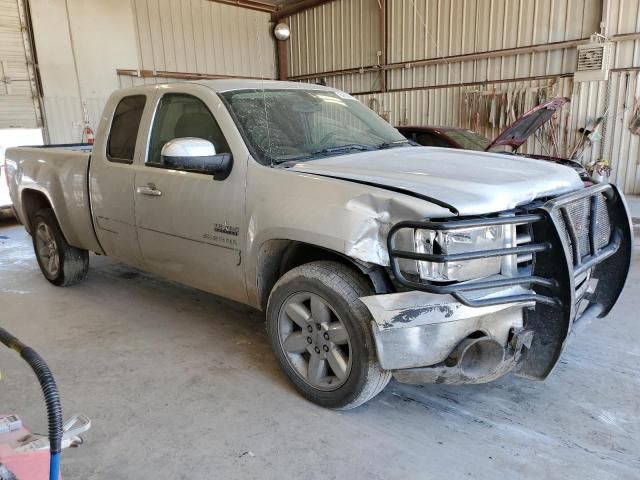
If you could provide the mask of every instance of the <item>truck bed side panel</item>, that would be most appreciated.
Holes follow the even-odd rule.
[[[23,223],[29,228],[24,209],[23,199],[26,191],[33,190],[40,192],[46,196],[52,206],[66,240],[72,246],[100,253],[102,250],[96,237],[92,221],[87,179],[91,153],[53,148],[49,149],[29,147],[19,147],[6,150],[6,162],[11,196],[19,216]]]

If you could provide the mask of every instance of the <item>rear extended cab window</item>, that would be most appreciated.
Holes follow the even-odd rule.
[[[116,108],[113,118],[107,144],[107,159],[110,161],[124,163],[132,163],[133,161],[138,133],[141,120],[146,102],[146,95],[131,95],[121,99]]]

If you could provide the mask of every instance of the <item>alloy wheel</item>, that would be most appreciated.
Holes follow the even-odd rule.
[[[280,309],[278,320],[278,336],[282,350],[299,377],[309,385],[320,390],[329,391],[337,389],[347,381],[352,367],[352,351],[348,332],[344,324],[326,300],[316,294],[309,292],[299,292],[289,296]]]
[[[49,226],[44,223],[40,223],[37,227],[35,235],[36,247],[36,251],[44,270],[50,278],[54,278],[58,275],[60,268],[60,257],[57,244],[54,236]]]

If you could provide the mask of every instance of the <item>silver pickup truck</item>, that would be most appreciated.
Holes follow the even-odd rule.
[[[406,383],[485,383],[511,372],[533,379],[545,379],[557,363],[573,327],[610,312],[623,287],[629,268],[632,244],[630,220],[622,194],[612,184],[585,184],[574,170],[564,166],[509,155],[417,146],[348,94],[323,86],[271,81],[219,80],[138,87],[115,92],[106,105],[93,147],[83,145],[11,148],[5,155],[11,196],[18,215],[31,235],[41,272],[53,285],[68,286],[87,277],[90,251],[265,311],[267,329],[277,361],[298,390],[309,400],[325,407],[347,409],[364,403],[383,389],[392,376]]]

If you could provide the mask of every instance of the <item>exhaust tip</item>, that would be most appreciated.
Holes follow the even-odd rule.
[[[493,374],[504,361],[505,351],[504,347],[494,339],[489,337],[482,337],[478,338],[467,338],[461,342],[451,355],[450,360],[457,360],[456,365],[465,376],[472,378],[478,378]]]

